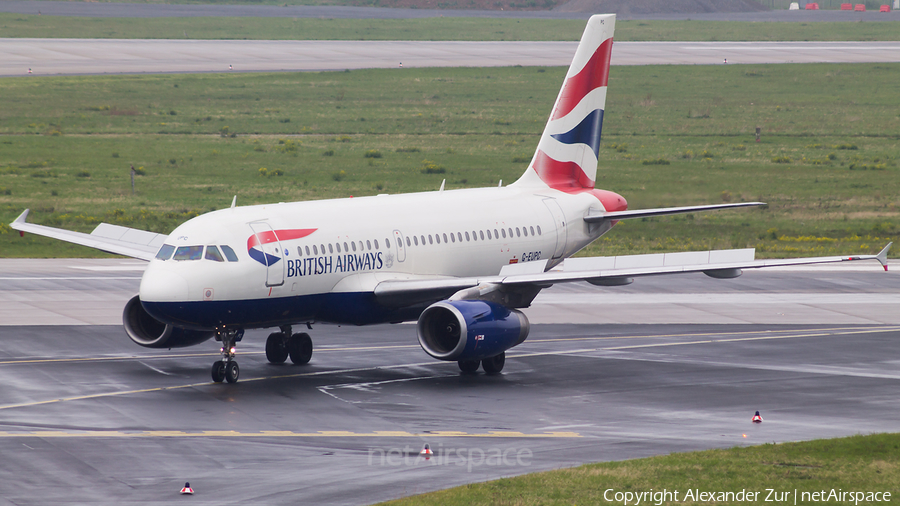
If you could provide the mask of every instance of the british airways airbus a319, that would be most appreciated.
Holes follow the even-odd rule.
[[[528,307],[541,290],[556,283],[583,281],[602,286],[624,285],[639,276],[700,271],[717,278],[736,278],[744,268],[875,259],[885,266],[889,245],[877,255],[754,261],[753,249],[567,259],[607,232],[620,220],[763,204],[756,202],[627,211],[626,199],[614,192],[594,188],[616,16],[599,14],[589,20],[532,160],[518,181],[505,187],[442,191],[423,193],[235,207],[208,213],[187,221],[167,236],[102,223],[90,235],[26,223],[27,210],[11,224],[12,228],[149,261],[138,294],[125,305],[123,317],[126,333],[136,343],[153,349],[192,346],[213,338],[221,343],[222,358],[211,367],[213,381],[235,383],[240,375],[234,352],[246,329],[278,328],[266,341],[266,357],[272,363],[308,364],[314,348],[308,333],[294,333],[293,327],[318,322],[360,325],[416,321],[418,340],[425,352],[438,360],[457,361],[461,371],[497,373],[504,367],[505,351],[524,342],[529,333],[529,321],[519,309]]]

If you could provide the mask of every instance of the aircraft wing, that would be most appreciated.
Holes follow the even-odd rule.
[[[21,233],[27,232],[93,248],[103,251],[148,261],[152,260],[167,237],[166,235],[104,223],[99,224],[90,234],[83,233],[29,223],[25,221],[30,210],[26,209],[10,226]]]
[[[617,286],[631,283],[635,277],[696,272],[702,272],[714,278],[733,278],[741,275],[743,269],[872,260],[877,260],[887,271],[887,255],[893,243],[889,243],[876,255],[862,255],[755,260],[755,249],[743,249],[601,257],[569,258],[552,270],[544,271],[547,260],[508,265],[496,276],[461,278],[441,278],[417,280],[389,280],[378,283],[374,290],[376,298],[387,305],[405,305],[443,299],[469,299],[490,298],[495,291],[520,292],[526,295],[524,304],[512,303],[511,307],[526,307],[539,290],[557,283],[583,281],[602,286]]]

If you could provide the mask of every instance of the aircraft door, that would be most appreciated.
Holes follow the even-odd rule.
[[[404,242],[404,238],[402,233],[398,230],[394,230],[393,233],[394,241],[396,244],[397,262],[404,262],[406,258],[406,246]]]
[[[266,266],[266,287],[282,286],[285,281],[285,265],[282,246],[275,232],[267,222],[254,222],[249,225],[254,234],[248,242],[248,252],[252,258]]]
[[[555,250],[552,257],[553,259],[560,258],[564,253],[566,248],[567,236],[566,223],[565,216],[560,206],[554,198],[545,198],[543,202],[550,212],[553,219],[553,224],[557,239]]]

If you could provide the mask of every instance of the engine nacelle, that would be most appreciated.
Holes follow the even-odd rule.
[[[419,343],[425,352],[436,359],[451,361],[466,360],[479,360],[495,356],[523,342],[527,337],[530,330],[530,324],[522,312],[491,302],[478,300],[439,301],[424,310],[417,323],[417,331]]]
[[[123,322],[125,330],[131,340],[139,345],[150,348],[172,348],[192,346],[205,341],[215,336],[214,331],[203,331],[189,330],[169,325],[155,319],[143,308],[138,294],[128,301],[123,312]]]

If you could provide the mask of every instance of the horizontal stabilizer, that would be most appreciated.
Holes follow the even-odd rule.
[[[743,203],[721,204],[663,208],[619,211],[591,214],[583,218],[586,223],[596,223],[605,221],[631,219],[680,214],[745,207],[761,206],[766,204],[762,202],[747,202]]]
[[[112,253],[148,261],[152,260],[167,237],[166,235],[104,223],[99,224],[91,234],[70,231],[26,222],[29,210],[27,209],[9,226],[15,230],[52,238]]]

